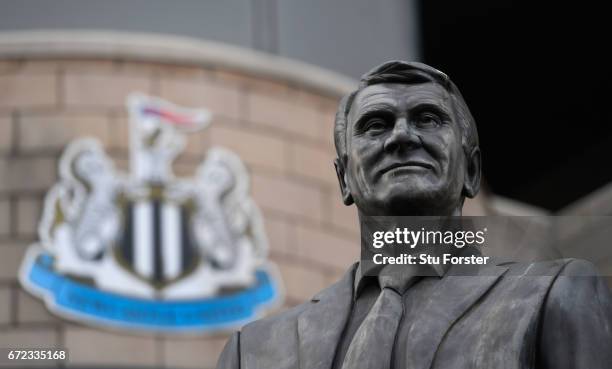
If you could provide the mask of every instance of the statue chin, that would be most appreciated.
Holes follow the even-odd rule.
[[[432,191],[431,187],[426,190],[417,186],[405,186],[402,188],[391,188],[386,193],[371,201],[366,201],[374,206],[359,207],[360,203],[357,203],[360,210],[365,210],[366,215],[381,216],[437,216],[454,215],[456,209],[460,207],[461,199],[460,195],[454,196],[448,189],[437,191]]]

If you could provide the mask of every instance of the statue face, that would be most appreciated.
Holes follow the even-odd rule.
[[[345,184],[359,210],[368,215],[413,215],[418,214],[431,215],[454,214],[460,208],[466,170],[465,155],[463,150],[461,129],[453,111],[451,97],[444,88],[435,83],[413,84],[378,84],[367,87],[359,92],[353,102],[349,113],[347,125],[347,156],[345,164]]]

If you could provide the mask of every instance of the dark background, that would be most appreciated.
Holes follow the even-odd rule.
[[[555,211],[612,181],[612,128],[610,92],[611,79],[609,16],[602,5],[589,5],[583,2],[574,3],[496,0],[461,1],[421,0],[420,7],[423,35],[424,62],[445,71],[460,88],[476,120],[480,136],[485,180],[489,188],[495,193]]]

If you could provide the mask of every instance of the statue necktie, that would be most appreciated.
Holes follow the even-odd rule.
[[[372,308],[356,332],[346,354],[342,367],[342,369],[389,369],[391,365],[393,347],[398,326],[403,314],[403,309],[402,296],[392,289],[384,286]]]

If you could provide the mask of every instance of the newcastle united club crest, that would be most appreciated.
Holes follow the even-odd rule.
[[[181,108],[162,100],[142,95],[131,95],[128,101],[130,117],[130,173],[122,173],[116,169],[98,141],[91,139],[79,139],[69,145],[59,161],[59,182],[48,192],[39,229],[40,243],[31,246],[21,266],[20,281],[29,292],[43,299],[51,311],[65,318],[102,326],[169,332],[203,332],[236,327],[256,317],[263,308],[279,301],[279,287],[271,266],[267,261],[267,241],[259,211],[249,196],[249,182],[245,167],[236,155],[223,148],[211,148],[191,178],[179,178],[172,173],[172,162],[185,146],[185,135],[204,128],[210,123],[211,115],[207,110]]]

